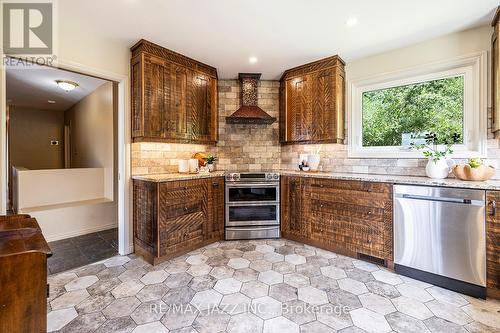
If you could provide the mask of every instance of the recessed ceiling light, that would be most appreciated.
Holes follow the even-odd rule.
[[[358,18],[356,17],[351,17],[346,21],[346,25],[349,27],[354,27],[358,22]]]
[[[68,92],[78,87],[78,84],[76,82],[64,80],[55,80],[56,84],[62,89]]]
[[[50,104],[55,104],[56,102],[57,101],[51,100],[46,101]]]
[[[249,59],[249,63],[253,64],[257,62],[258,61],[257,57],[250,57]]]

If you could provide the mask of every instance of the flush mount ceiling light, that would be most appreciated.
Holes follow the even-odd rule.
[[[249,63],[254,64],[255,62],[256,64],[258,60],[257,57],[250,57],[249,59]]]
[[[351,17],[346,21],[346,25],[349,27],[354,27],[358,22],[358,18],[356,17]]]
[[[64,80],[55,80],[56,84],[62,89],[68,92],[74,90],[78,85],[76,82]]]

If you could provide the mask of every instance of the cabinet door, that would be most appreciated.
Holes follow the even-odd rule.
[[[167,113],[169,108],[170,90],[170,67],[160,58],[146,54],[144,57],[144,129],[144,136],[151,138],[165,138],[168,121],[168,117]]]
[[[207,195],[207,188],[206,183],[202,180],[196,180],[194,181],[184,181],[164,183],[160,184],[159,191],[159,214],[160,256],[171,256],[191,249],[203,243],[204,235],[204,225],[208,218]]]
[[[487,287],[500,290],[500,191],[487,191],[486,196],[487,209],[486,214],[486,229],[487,237],[486,241],[487,249]]]
[[[191,138],[197,141],[211,141],[211,137],[212,91],[212,85],[211,78],[205,75],[192,71],[191,74],[191,81],[189,87],[190,104],[189,109],[190,112]]]
[[[287,236],[305,238],[309,237],[309,232],[306,226],[307,218],[303,209],[304,207],[302,203],[303,199],[303,194],[302,181],[300,177],[283,176],[281,179],[281,225],[282,231],[285,237]]]
[[[143,99],[142,80],[143,68],[143,56],[142,54],[135,57],[131,60],[131,102],[132,124],[132,137],[142,137],[144,134],[144,126],[143,122],[144,118],[142,103]]]
[[[287,134],[286,132],[287,141],[306,141],[310,139],[311,131],[312,114],[311,105],[311,78],[308,74],[304,76],[287,80],[286,87],[286,118]]]
[[[312,114],[311,125],[311,132],[310,139],[314,141],[320,141],[336,139],[335,126],[336,119],[335,104],[335,73],[334,69],[329,69],[323,71],[317,72],[312,75],[312,108],[314,111]]]
[[[496,24],[494,32],[492,36],[492,48],[491,52],[492,58],[492,130],[495,134],[495,138],[499,136],[500,124],[500,82],[499,78],[500,74],[500,65],[499,58],[500,54],[498,34],[499,32],[499,24]]]
[[[218,177],[207,180],[208,192],[208,198],[209,216],[208,220],[206,224],[205,239],[215,241],[223,238],[224,232],[224,177]]]
[[[166,137],[174,139],[189,139],[189,126],[187,102],[187,86],[189,73],[187,69],[184,67],[172,64],[170,67],[171,68],[170,77],[170,92],[167,130]]]
[[[308,195],[309,200],[306,205],[311,207],[310,219],[311,239],[316,242],[325,243],[332,246],[343,248],[356,253],[360,253],[392,261],[392,186],[387,184],[350,181],[314,179],[305,190]]]

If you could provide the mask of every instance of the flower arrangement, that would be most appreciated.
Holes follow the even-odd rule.
[[[438,144],[439,140],[436,134],[432,132],[425,134],[425,144],[416,144],[412,142],[410,145],[410,149],[424,150],[423,155],[428,158],[433,160],[435,164],[440,160],[448,155],[454,154],[453,153],[452,145],[460,142],[460,134],[456,133],[452,133],[451,139],[444,140],[444,150],[440,150]]]

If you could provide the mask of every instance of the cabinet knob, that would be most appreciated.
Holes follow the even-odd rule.
[[[188,207],[184,207],[184,211],[188,211]]]
[[[373,212],[369,211],[368,210],[367,215],[371,215],[372,213]]]
[[[182,188],[183,190],[187,190],[189,188],[187,186],[183,186]]]
[[[219,183],[213,182],[213,187],[219,187]]]

